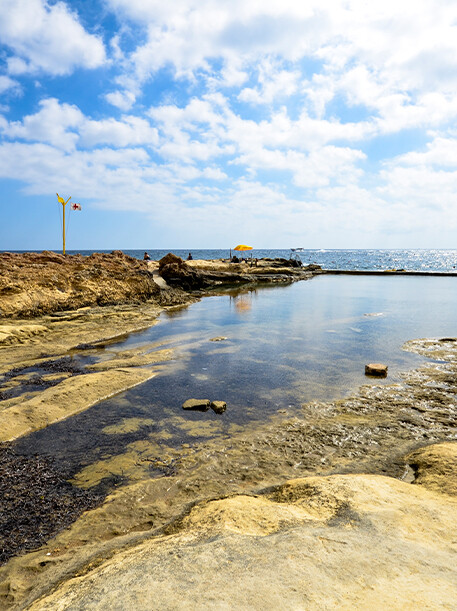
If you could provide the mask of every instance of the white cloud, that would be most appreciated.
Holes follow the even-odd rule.
[[[93,68],[101,66],[106,61],[104,45],[100,38],[86,32],[80,23],[76,14],[72,12],[63,1],[51,5],[45,0],[3,0],[0,4],[0,41],[16,54],[8,59],[8,69],[11,74],[42,71],[56,75],[70,74],[76,67]]]
[[[0,75],[0,95],[8,91],[16,94],[20,93],[21,89],[18,81],[14,80],[9,77],[4,75]]]
[[[260,64],[258,79],[259,86],[255,88],[246,88],[241,91],[238,97],[240,100],[256,104],[269,104],[275,101],[290,97],[297,92],[301,75],[298,70],[288,70],[280,69],[269,58]]]
[[[337,0],[298,2],[292,0],[283,2],[234,0],[228,5],[217,0],[181,0],[168,4],[152,0],[146,3],[140,0],[106,0],[112,9],[144,27],[147,37],[130,55],[130,72],[137,89],[125,84],[126,90],[138,96],[138,85],[149,79],[160,67],[173,66],[177,76],[192,79],[206,73],[208,86],[239,86],[253,76],[261,65],[274,59],[276,74],[265,75],[260,69],[257,81],[240,92],[240,99],[258,104],[293,95],[301,82],[312,108],[321,116],[327,104],[339,90],[346,95],[351,103],[362,104],[378,112],[387,121],[385,114],[400,106],[399,118],[411,123],[416,101],[421,106],[423,96],[432,92],[445,97],[450,105],[454,103],[457,80],[457,6],[453,1],[432,3],[428,0],[376,1],[368,3],[363,0]],[[316,75],[301,73],[300,61],[305,58],[323,62]],[[222,62],[223,67],[215,77],[213,61]]]
[[[134,116],[124,116],[120,122],[112,118],[98,121],[90,120],[85,120],[80,129],[80,140],[81,146],[88,147],[97,146],[101,144],[105,144],[116,147],[123,147],[141,145],[153,146],[158,144],[158,134],[156,129],[152,127],[148,120]]]
[[[457,168],[457,138],[453,137],[445,137],[437,135],[426,147],[425,151],[415,151],[399,156],[390,163],[393,165],[415,166],[421,168],[425,166],[428,167]]]
[[[0,129],[7,138],[47,143],[66,151],[74,150],[78,146],[83,148],[107,145],[120,148],[139,145],[154,146],[158,144],[158,132],[147,119],[134,116],[124,115],[120,121],[112,118],[98,121],[87,118],[76,105],[60,104],[56,98],[50,98],[40,101],[40,109],[37,113],[25,116],[22,121],[14,121],[8,123],[5,119],[0,125]]]
[[[109,103],[123,111],[127,111],[131,109],[135,101],[135,94],[130,91],[117,91],[115,92],[111,92],[105,95],[105,98]]]
[[[14,121],[9,123],[3,130],[5,135],[9,138],[14,139],[14,138],[40,142],[49,143],[59,148],[66,150],[73,150],[79,136],[71,129],[77,127],[83,122],[84,118],[82,114],[77,107],[66,104],[60,105],[57,99],[51,98],[40,101],[40,109],[37,113],[24,117],[23,121]]]

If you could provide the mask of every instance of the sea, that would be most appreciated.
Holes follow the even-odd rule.
[[[228,249],[158,249],[142,248],[144,249],[123,250],[124,253],[136,258],[142,259],[146,251],[152,260],[159,260],[170,252],[186,260],[190,251],[194,259],[227,259],[232,253],[242,257],[265,258],[299,258],[305,265],[313,263],[319,264],[323,269],[348,270],[369,270],[404,269],[410,271],[447,272],[457,271],[457,249],[326,249],[304,249],[299,251],[291,249],[255,249],[241,253]],[[111,250],[67,250],[67,254],[76,254],[89,255],[95,252],[109,253]]]

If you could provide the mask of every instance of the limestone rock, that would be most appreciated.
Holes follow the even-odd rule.
[[[39,253],[0,253],[0,309],[4,317],[34,317],[49,313],[76,309],[88,306],[102,306],[129,303],[136,303],[158,297],[160,291],[145,263],[116,250],[112,253],[94,253],[90,256],[74,255],[63,255],[47,251]]]
[[[414,469],[415,475],[414,483],[421,485],[433,491],[451,495],[457,498],[457,444],[453,442],[444,442],[446,443],[435,444],[412,452],[406,458],[407,463]]]
[[[365,375],[368,375],[381,377],[385,377],[387,376],[388,366],[380,363],[371,363],[366,365],[365,366]]]
[[[198,503],[159,534],[94,565],[79,576],[66,581],[28,607],[32,611],[52,611],[56,609],[117,609],[143,611],[153,608],[168,609],[306,609],[312,611],[326,609],[452,609],[457,598],[457,567],[455,561],[455,531],[457,527],[457,498],[384,476],[348,474],[290,480],[262,493],[234,496]],[[455,457],[455,445],[448,450]]]
[[[226,411],[227,406],[226,402],[222,401],[212,401],[210,405],[211,409],[217,414],[221,414]]]
[[[208,411],[210,404],[210,400],[206,399],[188,399],[183,403],[182,408],[185,410]]]

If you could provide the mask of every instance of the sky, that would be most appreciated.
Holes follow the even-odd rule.
[[[241,242],[257,248],[457,248],[457,2],[453,0],[109,0],[0,0],[0,250],[62,249],[61,207],[55,193],[81,204],[81,211],[68,212],[67,249],[230,248]]]

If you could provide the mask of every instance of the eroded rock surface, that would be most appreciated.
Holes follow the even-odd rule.
[[[71,310],[87,306],[140,302],[153,298],[159,298],[160,290],[148,269],[147,262],[140,261],[119,251],[114,251],[110,254],[95,253],[87,257],[80,255],[66,255],[45,251],[41,253],[0,253],[0,316],[29,317],[62,310]]]
[[[456,443],[437,443],[457,438],[457,342],[423,341],[409,344],[409,349],[427,349],[443,363],[426,363],[418,370],[406,373],[404,384],[363,386],[354,396],[330,403],[307,403],[299,415],[283,414],[262,425],[251,425],[227,438],[166,452],[145,441],[105,465],[105,473],[123,473],[135,483],[112,491],[102,506],[82,515],[75,523],[38,550],[12,559],[0,570],[0,600],[4,607],[21,610],[63,583],[52,597],[36,604],[48,608],[147,608],[152,591],[163,608],[199,608],[200,582],[208,584],[207,593],[218,605],[226,596],[226,608],[260,608],[247,594],[272,578],[272,586],[265,586],[261,609],[276,606],[275,590],[295,608],[390,608],[406,608],[410,599],[413,608],[445,608],[455,595],[455,527]],[[143,466],[161,460],[164,466],[164,477],[152,480]],[[138,559],[151,569],[155,585],[151,585],[146,575],[135,576]],[[234,517],[223,503],[226,497],[239,498],[235,506],[245,508]],[[248,598],[242,599],[229,586],[237,580]],[[210,570],[204,550],[213,550],[215,571]],[[120,585],[117,602],[108,594],[117,580]],[[91,488],[90,473],[81,473],[80,484]],[[96,465],[98,477],[103,476],[103,464]],[[130,586],[121,574],[124,562]],[[285,484],[297,477],[304,481],[300,484]],[[226,525],[218,531],[218,522],[229,525],[229,542]],[[210,523],[212,535],[204,528]],[[195,505],[197,513],[188,512]]]
[[[242,495],[198,504],[159,534],[111,558],[81,576],[71,579],[30,607],[34,611],[61,609],[132,609],[139,611],[152,609],[328,609],[452,609],[457,598],[457,575],[455,530],[457,526],[457,498],[430,491],[425,485],[413,485],[378,475],[336,475],[292,480],[256,496]],[[447,444],[444,459],[457,456],[457,444]],[[441,456],[442,445],[433,449],[436,457]]]

